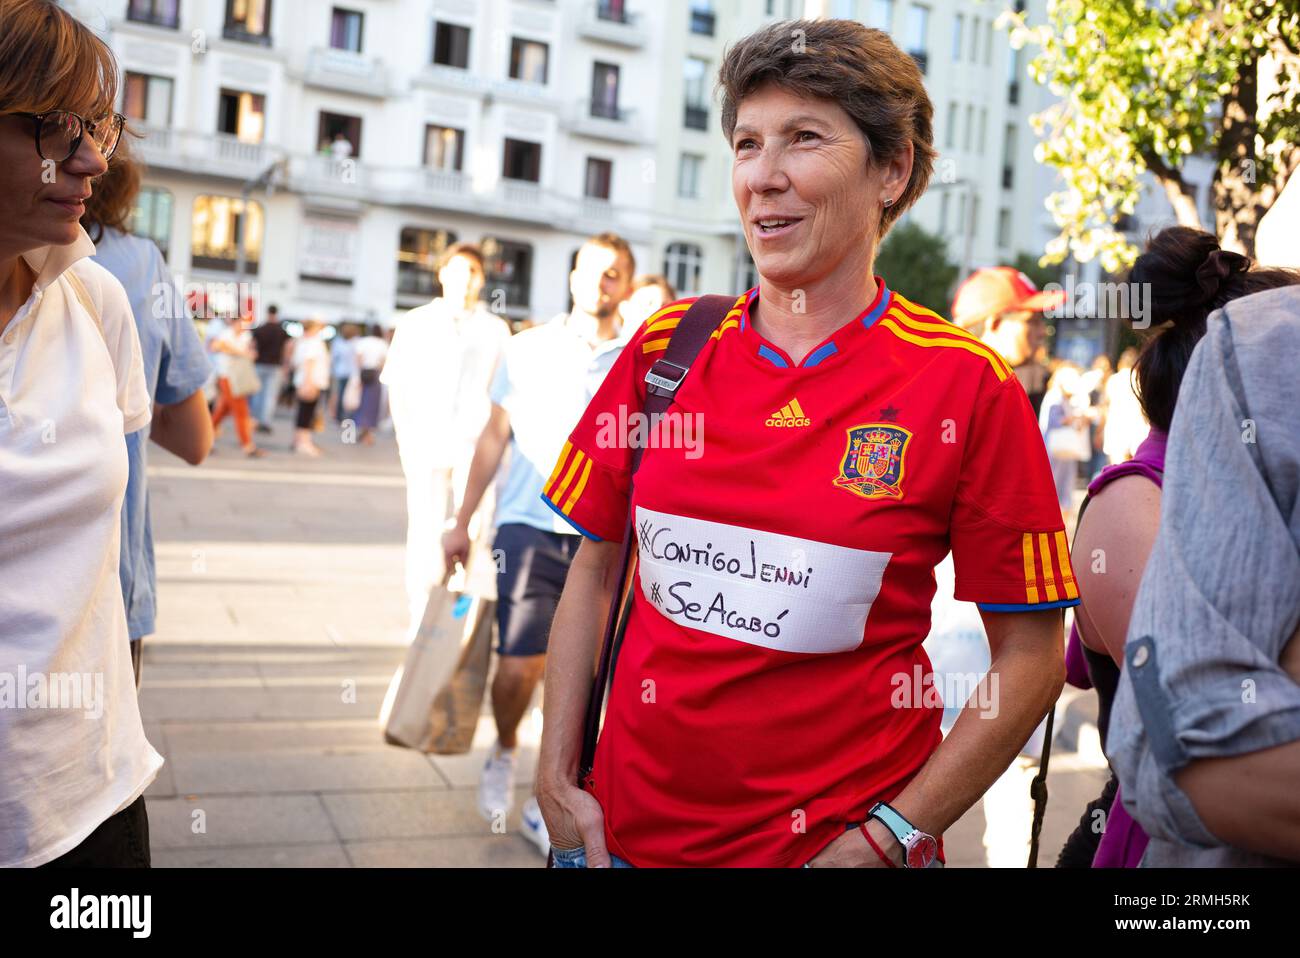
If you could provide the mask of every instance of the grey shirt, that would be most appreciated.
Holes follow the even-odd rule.
[[[1167,449],[1159,531],[1137,595],[1127,637],[1125,664],[1112,712],[1106,751],[1122,785],[1124,807],[1152,837],[1142,866],[1245,866],[1289,863],[1223,845],[1206,828],[1172,775],[1193,760],[1252,752],[1300,740],[1300,687],[1279,665],[1280,653],[1300,621],[1300,307],[1300,288],[1292,287],[1240,298],[1212,315],[1183,378]]]

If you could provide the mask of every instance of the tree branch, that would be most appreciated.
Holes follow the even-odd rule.
[[[1147,166],[1160,183],[1174,211],[1179,224],[1198,229],[1204,229],[1196,202],[1195,192],[1188,185],[1179,169],[1170,166],[1151,148],[1140,148],[1139,152]]]

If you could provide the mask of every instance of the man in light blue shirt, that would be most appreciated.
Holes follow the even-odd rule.
[[[512,804],[517,729],[543,671],[551,623],[581,536],[546,505],[541,495],[545,479],[555,467],[568,436],[626,343],[618,307],[630,293],[636,262],[625,240],[608,233],[589,239],[579,251],[569,282],[574,304],[571,312],[517,335],[507,344],[490,389],[492,405],[488,422],[477,444],[456,526],[444,535],[443,546],[448,570],[470,553],[469,523],[508,450],[509,458],[498,481],[494,549],[500,562],[497,583],[498,666],[491,690],[498,737],[484,768],[479,791],[479,810],[490,821],[504,818]],[[523,832],[545,855],[549,850],[549,840],[534,798],[523,809]]]

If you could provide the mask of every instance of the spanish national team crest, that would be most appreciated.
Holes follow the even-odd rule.
[[[840,475],[833,480],[833,485],[867,499],[888,498],[901,499],[903,495],[904,456],[912,433],[905,429],[889,423],[873,423],[853,427],[847,430],[848,443],[840,467]]]

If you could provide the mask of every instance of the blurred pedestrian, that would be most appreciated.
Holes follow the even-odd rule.
[[[270,434],[275,412],[279,402],[285,359],[285,345],[292,338],[280,322],[277,305],[267,307],[265,321],[251,331],[256,350],[255,366],[260,388],[253,401],[257,423],[256,432],[263,434]]]
[[[152,240],[130,234],[128,227],[140,186],[140,167],[119,145],[106,174],[97,181],[91,197],[86,201],[82,224],[96,244],[94,260],[107,269],[124,285],[139,338],[147,388],[154,401],[151,428],[127,434],[128,480],[123,504],[120,571],[136,685],[141,684],[142,640],[155,631],[156,574],[146,466],[148,439],[192,465],[200,464],[211,450],[213,431],[202,387],[211,375],[211,365],[181,295],[157,245]]]
[[[487,421],[491,406],[488,392],[494,371],[511,334],[507,322],[491,313],[480,299],[486,277],[481,249],[472,243],[455,243],[442,253],[437,273],[442,295],[399,319],[380,380],[386,387],[406,484],[408,517],[405,564],[410,636],[418,629],[432,587],[442,580],[446,571],[439,537],[461,504],[475,444]],[[490,525],[490,516],[484,515],[469,530],[475,542],[480,538],[479,524]]]
[[[631,294],[619,307],[624,329],[630,333],[636,330],[652,315],[677,298],[675,290],[665,276],[654,274],[643,274],[633,281]]]
[[[339,325],[337,333],[329,343],[330,365],[332,387],[330,391],[335,422],[340,424],[354,412],[347,408],[344,397],[349,381],[357,372],[356,348],[358,340],[358,329],[353,323],[344,322]]]
[[[1131,347],[1123,352],[1118,360],[1116,372],[1108,379],[1105,388],[1106,417],[1103,438],[1103,452],[1109,463],[1120,463],[1132,458],[1139,446],[1146,437],[1150,428],[1137,397],[1134,386],[1134,368],[1139,352]]]
[[[1080,368],[1071,361],[1058,361],[1049,379],[1040,412],[1039,421],[1050,462],[1058,500],[1067,528],[1072,527],[1073,501],[1081,464],[1091,458],[1091,447],[1088,431],[1087,398]]]
[[[330,364],[328,351],[323,337],[324,321],[318,317],[310,317],[304,321],[302,336],[295,342],[292,353],[293,379],[297,400],[294,441],[292,447],[292,452],[314,458],[322,454],[314,442],[313,435],[319,401],[330,382]]]
[[[356,427],[359,431],[358,440],[363,445],[374,445],[373,434],[381,414],[381,399],[383,388],[379,380],[388,352],[389,342],[384,338],[382,326],[371,324],[366,335],[358,340],[355,348],[357,371],[361,386],[361,397],[359,406],[355,413]]]
[[[503,558],[497,580],[498,663],[490,695],[498,734],[480,777],[478,810],[490,822],[504,817],[513,805],[518,725],[526,712],[544,668],[551,623],[581,536],[542,496],[543,485],[566,446],[566,437],[626,345],[618,307],[629,294],[636,261],[625,239],[608,232],[588,240],[580,247],[570,279],[573,310],[509,340],[490,387],[491,411],[476,446],[463,499],[453,527],[442,537],[444,557],[448,569],[468,558],[471,542],[469,527],[487,489],[510,452],[497,492],[494,551]],[[530,798],[522,811],[523,834],[544,853],[549,852],[549,838],[535,798]]]
[[[208,345],[217,377],[218,399],[212,411],[212,425],[218,436],[221,423],[228,414],[234,418],[237,437],[243,452],[250,458],[261,458],[266,454],[254,443],[252,420],[249,408],[249,397],[255,395],[260,388],[254,365],[256,351],[244,315],[228,316]]]
[[[133,679],[119,567],[123,504],[130,470],[124,437],[150,426],[150,395],[130,302],[120,282],[90,258],[96,250],[78,221],[118,142],[124,118],[116,113],[118,66],[106,44],[53,0],[0,0],[0,341],[0,604],[0,661],[14,691],[39,707],[0,707],[0,867],[149,867],[150,849],[144,794],[164,762],[145,735]]]
[[[1087,476],[1090,483],[1107,463],[1104,451],[1104,435],[1106,416],[1106,386],[1113,372],[1109,356],[1102,354],[1097,356],[1085,377],[1088,394],[1088,413],[1090,425],[1090,446],[1092,454],[1087,467]]]

